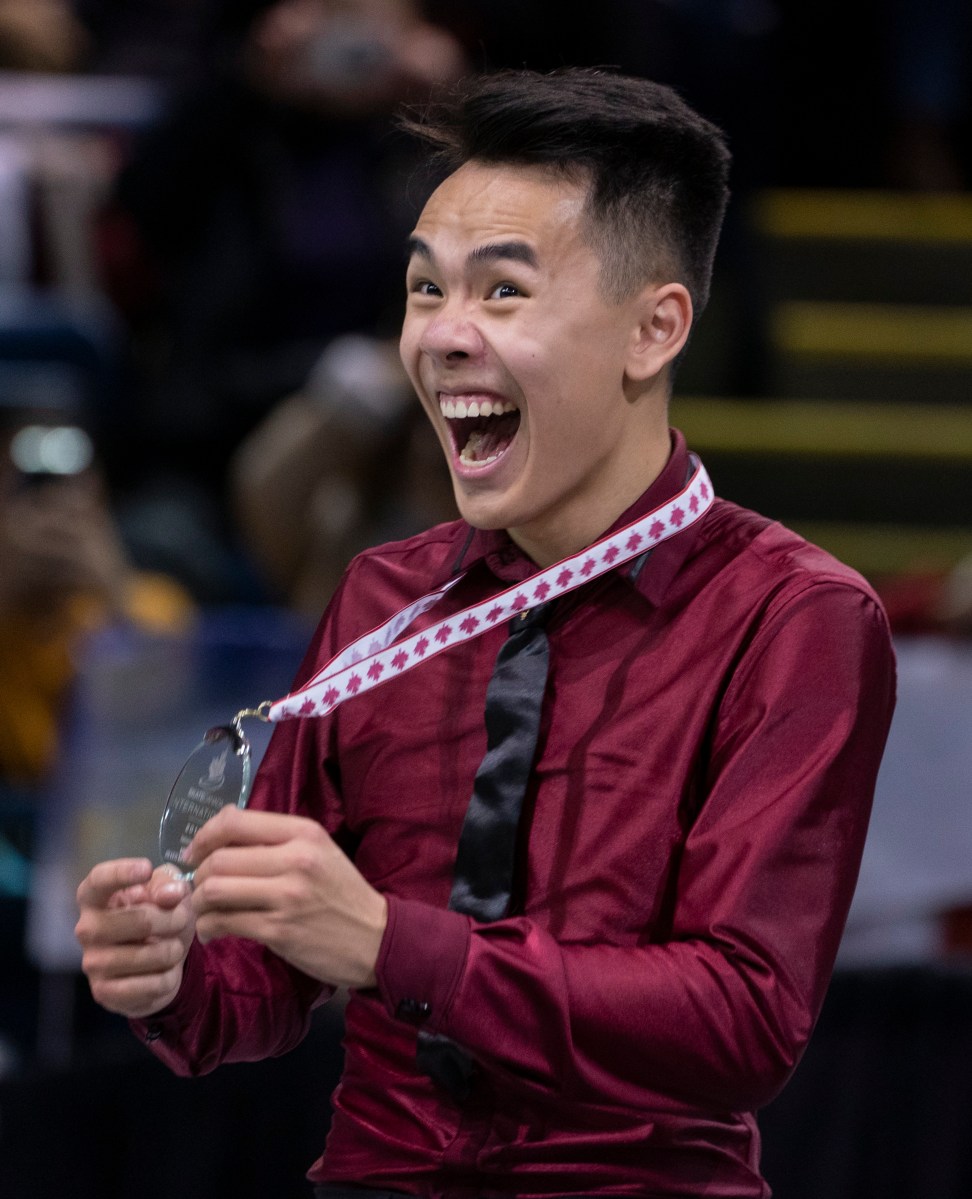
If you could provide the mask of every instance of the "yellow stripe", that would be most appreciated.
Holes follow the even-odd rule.
[[[964,365],[972,363],[972,308],[812,302],[792,301],[779,304],[772,318],[772,334],[775,344],[785,353],[798,357],[834,360],[860,359],[869,362]]]
[[[858,456],[972,462],[972,408],[932,405],[782,400],[744,400],[697,397],[676,397],[672,406],[672,422],[684,431],[690,445],[702,452],[807,456]]]
[[[844,240],[867,240],[920,243],[972,244],[972,197],[965,195],[913,195],[905,193],[810,190],[769,190],[755,199],[755,215],[758,228],[767,236],[779,238]]]
[[[912,571],[944,572],[951,569],[972,551],[972,528],[961,529],[794,521],[788,523],[797,532],[865,575],[894,574]]]

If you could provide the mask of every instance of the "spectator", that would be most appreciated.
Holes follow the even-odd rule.
[[[350,335],[332,341],[301,390],[281,402],[245,440],[233,460],[231,475],[234,508],[252,555],[271,593],[315,617],[332,592],[351,556],[368,546],[409,535],[454,516],[455,507],[449,482],[431,430],[427,427],[392,342]]]
[[[119,464],[122,483],[130,486],[139,529],[166,523],[171,507],[195,487],[195,519],[228,543],[232,535],[223,502],[227,464],[238,443],[280,399],[300,388],[325,345],[335,336],[355,332],[377,335],[391,328],[400,306],[400,261],[411,217],[406,194],[414,156],[392,132],[392,111],[402,98],[418,98],[435,82],[453,78],[464,68],[458,42],[425,20],[410,0],[280,0],[251,21],[240,38],[236,19],[226,18],[224,45],[209,82],[148,137],[121,181],[112,218],[114,231],[127,224],[130,243],[139,249],[128,265],[143,278],[154,274],[158,286],[128,311],[143,367],[138,408],[144,415],[132,475]],[[236,579],[212,580],[201,599],[235,598]],[[116,297],[138,292],[116,271],[112,289]],[[143,562],[157,566],[162,560],[143,542]]]
[[[85,632],[111,620],[129,619],[158,630],[179,629],[189,617],[192,608],[182,590],[165,578],[138,573],[131,567],[111,512],[89,438],[80,428],[57,420],[57,415],[0,407],[0,778],[10,785],[31,786],[42,780],[55,755],[60,712],[69,692],[77,641]]]

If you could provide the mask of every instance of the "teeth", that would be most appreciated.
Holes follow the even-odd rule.
[[[483,468],[501,457],[507,446],[501,446],[497,447],[494,434],[476,429],[470,433],[466,444],[460,452],[459,461],[465,465],[477,468]]]
[[[496,416],[516,411],[515,405],[507,400],[492,400],[488,399],[467,401],[449,396],[440,396],[440,411],[445,419],[460,419],[468,417]]]

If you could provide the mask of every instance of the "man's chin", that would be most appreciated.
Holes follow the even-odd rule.
[[[515,519],[515,513],[511,505],[506,505],[501,502],[485,501],[482,496],[472,497],[459,485],[454,487],[455,496],[460,515],[470,525],[478,529],[487,530],[506,529]]]
[[[508,463],[502,477],[493,470],[479,478],[466,472],[462,473],[452,472],[453,491],[458,509],[464,520],[473,527],[484,530],[510,529],[530,522],[535,518],[537,505],[528,503],[522,472],[508,469],[515,463]]]
[[[458,506],[461,517],[472,527],[486,531],[492,531],[508,528],[508,523],[502,516],[483,513],[474,507],[469,508],[459,501]]]

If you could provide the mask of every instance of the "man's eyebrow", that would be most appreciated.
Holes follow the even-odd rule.
[[[539,261],[533,248],[524,241],[511,240],[500,242],[487,243],[472,250],[467,257],[467,261],[471,264],[490,263],[500,261],[509,261],[520,262],[534,269],[539,269]],[[435,256],[430,246],[419,236],[410,236],[407,242],[408,258],[420,257],[434,265]]]
[[[478,246],[471,251],[467,260],[470,264],[485,263],[498,263],[503,260],[513,263],[522,263],[536,271],[539,266],[535,249],[524,241],[490,241],[484,246]],[[430,263],[434,263],[435,255],[428,244],[419,237],[411,236],[406,246],[410,258],[423,258]]]
[[[416,256],[421,257],[430,262],[434,262],[434,256],[431,249],[425,241],[418,237],[413,235],[408,238],[406,248],[409,259]]]
[[[468,256],[469,263],[489,263],[501,260],[507,260],[522,263],[534,269],[539,269],[538,257],[532,247],[523,241],[506,241],[486,244],[473,250]]]

